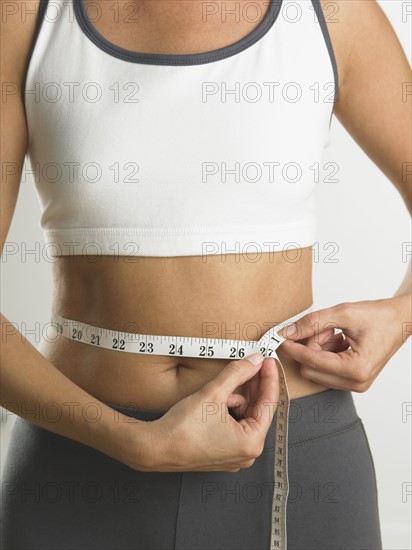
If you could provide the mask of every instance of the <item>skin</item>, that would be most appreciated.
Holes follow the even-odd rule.
[[[54,346],[43,340],[37,350],[2,317],[2,406],[24,417],[23,403],[29,409],[52,402],[62,404],[61,421],[51,423],[41,412],[30,420],[45,428],[91,446],[136,469],[147,471],[234,470],[251,466],[261,450],[275,410],[263,407],[263,402],[277,402],[278,384],[274,359],[266,359],[256,367],[247,359],[235,361],[147,356],[121,354],[61,339]],[[140,257],[132,264],[106,255],[94,263],[81,256],[63,257],[53,265],[53,309],[65,317],[82,320],[108,328],[135,323],[135,332],[201,336],[204,320],[216,322],[218,333],[214,337],[225,337],[223,322],[230,328],[238,324],[241,333],[251,321],[261,328],[251,339],[258,339],[271,326],[307,308],[313,301],[311,281],[312,249],[304,248],[298,262],[289,261],[282,253],[263,254],[259,263],[245,258],[211,256],[204,262],[202,256],[155,258]],[[338,22],[328,26],[338,66],[339,91],[334,113],[352,137],[395,186],[411,213],[411,181],[402,174],[403,163],[411,162],[411,101],[401,101],[402,83],[411,81],[410,67],[392,28],[376,1],[333,2],[338,9]],[[333,387],[364,392],[405,340],[404,325],[411,322],[411,266],[396,294],[388,299],[340,304],[303,317],[298,323],[298,342],[287,341],[279,348],[291,399]],[[135,2],[140,14],[139,33],[130,25],[122,26],[111,21],[111,12],[102,6],[102,17],[93,24],[107,39],[127,49],[144,52],[195,53],[223,47],[247,35],[252,29],[249,21],[221,23],[220,17],[201,23],[201,3],[172,1]],[[16,174],[2,181],[1,228],[2,246],[6,240],[16,203],[22,164],[27,147],[27,131],[22,97],[17,93],[2,103],[2,162],[16,162]],[[18,16],[2,20],[2,80],[22,85],[35,25],[30,18],[23,24]],[[168,411],[161,419],[150,423],[133,421],[120,414],[121,422],[114,422],[112,412],[101,400]],[[242,419],[221,422],[221,415],[211,415],[201,422],[205,403],[218,403],[224,412],[233,405]],[[103,412],[99,422],[87,422],[80,409],[93,400]],[[63,405],[67,401],[80,403],[70,414]],[[341,329],[346,339],[330,330],[331,322]],[[377,75],[384,75],[377,86],[371,85]],[[38,2],[26,2],[27,8],[36,9]],[[164,292],[165,274],[167,279],[167,301]],[[260,403],[260,407],[248,407],[248,403]],[[322,0],[325,15],[330,13]]]

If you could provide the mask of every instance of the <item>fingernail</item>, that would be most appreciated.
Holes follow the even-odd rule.
[[[283,328],[280,332],[280,334],[284,337],[288,337],[296,333],[296,326],[294,323]]]
[[[256,353],[247,357],[247,359],[255,365],[257,366],[257,365],[261,364],[264,359],[264,358],[260,353]]]

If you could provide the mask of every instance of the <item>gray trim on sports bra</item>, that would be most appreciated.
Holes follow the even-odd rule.
[[[259,25],[252,30],[247,36],[227,46],[207,52],[188,54],[168,54],[135,52],[121,47],[112,43],[99,33],[88,17],[84,0],[73,0],[76,17],[83,31],[99,48],[113,56],[130,62],[147,64],[166,65],[197,65],[211,62],[226,58],[236,54],[244,50],[254,44],[268,32],[275,22],[279,14],[283,0],[270,0],[269,8]]]
[[[330,35],[326,23],[323,10],[321,9],[320,0],[311,0],[323,34],[329,54],[332,65],[334,76],[335,85],[334,98],[334,103],[336,104],[338,92],[339,82],[338,72],[336,60],[333,47],[331,42]]]
[[[76,18],[81,28],[88,38],[92,41],[101,49],[112,56],[128,61],[137,63],[167,65],[196,65],[215,61],[229,57],[242,51],[254,44],[268,32],[277,19],[282,6],[283,0],[270,0],[269,8],[261,22],[246,36],[240,40],[225,47],[202,53],[188,54],[156,54],[130,51],[112,43],[97,31],[86,14],[85,0],[73,0],[73,5]],[[339,78],[336,60],[328,29],[326,23],[323,11],[320,4],[320,0],[311,0],[323,34],[333,68],[335,89],[334,94],[334,101],[336,105],[339,83]],[[36,25],[35,37],[32,46],[30,58],[33,52],[47,9],[49,0],[41,0]]]

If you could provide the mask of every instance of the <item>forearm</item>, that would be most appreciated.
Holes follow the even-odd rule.
[[[408,269],[402,282],[400,286],[393,296],[393,299],[396,303],[398,309],[399,307],[399,317],[403,323],[408,324],[412,324],[412,262],[409,261]],[[409,336],[411,334],[411,330],[406,330],[406,336]]]
[[[94,448],[120,461],[129,461],[129,454],[137,448],[135,443],[131,445],[131,433],[134,442],[138,441],[139,435],[142,431],[145,423],[134,419],[132,425],[129,418],[113,410],[74,383],[50,363],[5,317],[1,315],[1,332],[0,403],[2,407],[46,429]]]
[[[394,295],[395,296],[399,296],[412,293],[412,261],[410,258],[406,274],[399,288]]]

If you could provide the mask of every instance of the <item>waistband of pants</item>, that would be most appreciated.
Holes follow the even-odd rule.
[[[288,417],[289,421],[289,446],[332,434],[350,428],[360,421],[355,406],[351,391],[330,388],[326,390],[298,398],[290,399],[289,413]],[[120,405],[114,402],[102,401],[108,406],[127,416],[146,421],[158,420],[168,411],[141,408],[132,403],[125,405]],[[272,422],[276,423],[277,410]]]

